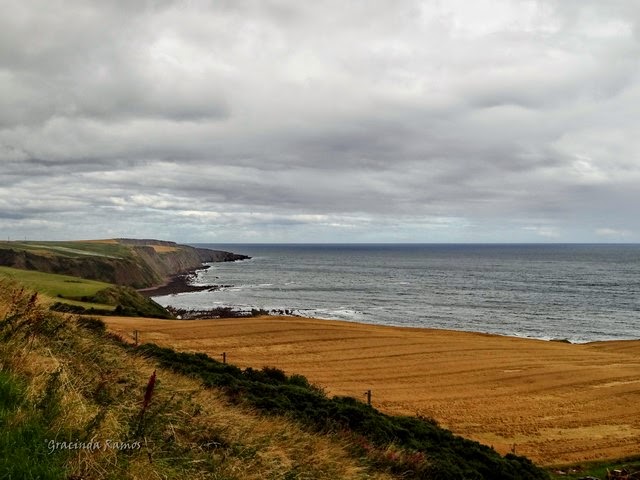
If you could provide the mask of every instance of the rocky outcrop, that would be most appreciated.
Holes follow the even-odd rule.
[[[35,251],[5,248],[0,249],[0,265],[43,272],[69,275],[138,288],[145,288],[163,283],[168,277],[188,272],[201,267],[203,263],[243,260],[249,257],[228,252],[199,248],[163,241],[153,240],[119,239],[118,243],[126,247],[127,254],[116,257],[99,255],[85,255],[79,256],[67,255],[54,250],[44,251]]]

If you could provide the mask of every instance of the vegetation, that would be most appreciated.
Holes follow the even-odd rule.
[[[52,309],[60,312],[82,314],[105,315],[140,316],[160,318],[174,318],[171,314],[160,305],[129,287],[117,286],[108,283],[82,279],[77,277],[4,267],[0,267],[0,277],[10,278],[50,299]]]
[[[22,242],[0,241],[0,265],[28,270],[67,275],[137,288],[143,288],[158,285],[169,276],[179,274],[200,267],[203,262],[216,261],[233,261],[243,259],[247,257],[230,253],[198,248],[155,240],[114,239],[107,240],[60,242]]]
[[[607,478],[607,472],[615,470],[625,470],[630,473],[635,473],[638,478],[640,478],[640,456],[637,456],[613,461],[601,461],[576,464],[553,468],[551,470],[551,478],[555,480],[558,479],[578,479],[588,477],[603,479]]]
[[[85,300],[80,300],[83,298],[88,299],[92,297],[102,290],[111,287],[111,284],[65,275],[46,273],[31,270],[27,270],[0,266],[0,277],[5,277],[10,278],[48,297],[63,303],[80,306],[86,308],[95,308],[103,310],[112,310],[113,306],[104,302]]]
[[[25,479],[34,478],[46,480],[61,479],[65,478],[63,466],[64,456],[52,456],[48,454],[47,439],[51,434],[50,416],[44,408],[39,411],[30,406],[27,400],[26,385],[18,378],[7,371],[0,371],[0,472],[1,478],[8,478]],[[52,402],[49,406],[56,405]]]
[[[14,250],[22,250],[39,253],[52,253],[77,258],[87,257],[87,255],[94,256],[102,256],[120,258],[125,258],[131,256],[131,250],[115,241],[110,241],[36,241],[12,242],[0,241],[0,248],[10,248]]]
[[[203,354],[180,353],[150,344],[135,348],[108,334],[100,319],[67,317],[47,310],[38,301],[38,295],[6,281],[0,285],[0,368],[3,393],[2,421],[7,431],[2,448],[46,453],[51,478],[79,477],[86,478],[318,478],[546,479],[548,475],[525,458],[512,455],[503,457],[484,445],[458,437],[428,419],[386,415],[348,396],[330,398],[300,375],[288,376],[278,368],[243,369],[216,361]],[[18,456],[10,456],[0,473],[17,472],[17,478],[29,478]],[[327,447],[327,443],[342,445],[330,455],[317,459],[310,452]],[[60,445],[81,445],[77,450],[45,451],[50,439]],[[234,435],[228,429],[240,422],[253,425]],[[289,432],[300,431],[299,423],[318,433],[298,433],[294,440]],[[217,415],[202,413],[216,403]],[[226,411],[245,412],[230,419]],[[283,463],[281,449],[286,449],[289,460]],[[300,450],[300,441],[314,444]],[[123,449],[106,447],[107,440]],[[266,417],[247,412],[257,411],[270,414]],[[264,421],[273,426],[264,431]],[[256,439],[256,428],[264,433]],[[98,443],[99,449],[87,448]]]
[[[215,389],[203,389],[200,383],[163,369],[112,339],[99,319],[83,317],[78,318],[49,311],[38,301],[38,295],[6,280],[0,280],[0,474],[0,478],[129,479],[163,478],[167,479],[204,478],[231,480],[286,479],[360,479],[383,480],[393,478],[349,454],[347,443],[338,437],[313,434],[282,418],[267,418],[250,409],[232,405]]]
[[[117,315],[130,316],[139,316],[161,318],[174,318],[166,309],[149,298],[145,297],[130,287],[120,286],[111,286],[108,288],[101,290],[87,299],[92,302],[116,305],[116,309],[112,312]]]
[[[406,478],[457,479],[545,479],[548,475],[525,458],[510,454],[504,457],[488,447],[454,435],[449,431],[441,428],[433,421],[414,417],[386,415],[369,406],[349,397],[329,398],[300,375],[286,376],[280,369],[268,368],[259,371],[249,368],[242,370],[237,367],[218,362],[203,354],[180,353],[151,344],[145,344],[138,349],[148,356],[158,360],[161,365],[180,373],[198,377],[207,387],[223,387],[233,402],[246,403],[267,412],[287,415],[322,432],[353,432],[360,453],[367,456],[378,465]]]

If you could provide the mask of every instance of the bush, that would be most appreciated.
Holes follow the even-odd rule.
[[[245,402],[264,411],[290,416],[322,432],[350,431],[364,439],[370,446],[367,455],[394,473],[403,474],[403,478],[521,480],[540,480],[549,478],[547,474],[525,458],[513,455],[503,457],[487,446],[455,435],[451,432],[438,426],[435,421],[415,417],[387,415],[351,397],[328,398],[321,390],[310,385],[307,379],[300,375],[288,376],[279,369],[268,367],[259,371],[249,368],[242,370],[234,366],[218,362],[203,354],[180,353],[151,344],[146,344],[138,348],[147,356],[157,359],[163,367],[201,379],[206,386],[223,387],[234,402]]]
[[[76,323],[81,327],[99,334],[102,334],[106,332],[106,324],[100,318],[92,317],[77,317]]]

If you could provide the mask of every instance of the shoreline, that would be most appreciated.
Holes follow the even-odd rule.
[[[161,296],[181,293],[198,292],[196,291],[210,290],[212,291],[221,287],[217,285],[193,285],[190,283],[194,278],[198,271],[207,269],[210,266],[202,267],[168,277],[164,283],[159,285],[136,290],[143,295],[149,298],[156,296]]]
[[[208,263],[203,263],[201,266],[167,277],[162,284],[136,290],[141,294],[149,298],[157,296],[161,296],[202,291],[214,291],[224,287],[229,287],[232,285],[220,285],[216,284],[198,285],[191,284],[197,277],[198,272],[208,270],[212,266]]]
[[[510,338],[518,338],[576,345],[580,345],[601,342],[636,341],[640,339],[640,337],[630,338],[614,338],[572,339],[568,337],[532,336],[515,332],[506,333],[464,329],[444,328],[439,326],[417,325],[402,325],[370,322],[334,317],[328,318],[324,317],[308,316],[298,313],[296,309],[290,308],[275,308],[267,310],[261,307],[251,306],[225,305],[216,307],[203,308],[173,307],[174,310],[178,311],[182,318],[192,320],[197,319],[201,320],[225,318],[243,318],[261,315],[278,316],[286,315],[296,318],[309,318],[330,321],[341,321],[366,325],[379,325],[402,328],[428,329],[486,334]],[[211,268],[211,264],[203,264],[203,266],[169,277],[164,284],[137,290],[137,291],[148,298],[205,291],[213,292],[234,285],[222,284],[216,284],[194,285],[190,283],[197,279],[198,273]]]
[[[137,328],[143,341],[174,348],[178,351],[203,352],[216,359],[225,351],[230,362],[243,368],[274,366],[289,374],[300,373],[332,395],[346,395],[362,399],[362,392],[373,390],[373,406],[387,413],[431,416],[448,429],[507,453],[516,444],[517,452],[545,465],[624,457],[640,450],[640,423],[634,407],[640,400],[640,341],[608,341],[585,344],[574,344],[463,331],[375,325],[336,320],[311,319],[304,317],[266,316],[243,318],[183,321],[104,317],[109,329],[127,338]]]

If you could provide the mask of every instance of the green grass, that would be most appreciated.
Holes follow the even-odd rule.
[[[78,258],[91,255],[96,256],[103,256],[117,258],[129,258],[133,256],[131,248],[127,246],[116,243],[106,243],[75,241],[29,241],[25,242],[13,241],[0,241],[0,248],[11,249],[21,251],[23,250],[42,253],[47,251],[57,256],[64,256]]]
[[[93,297],[99,292],[113,286],[108,283],[83,279],[76,277],[64,275],[46,273],[30,270],[25,270],[8,267],[0,266],[0,277],[4,277],[13,279],[21,284],[57,301],[87,308],[96,308],[112,310],[114,306],[103,303],[91,302],[79,300],[83,297]]]
[[[103,282],[89,280],[71,276],[45,273],[0,266],[0,278],[5,277],[13,280],[28,288],[32,289],[56,302],[51,308],[60,311],[66,311],[71,313],[106,314],[112,312],[117,315],[132,316],[147,316],[157,318],[172,318],[171,314],[151,299],[143,296],[130,287],[118,286]],[[69,308],[65,305],[75,306],[80,308]]]
[[[56,456],[50,455],[47,447],[48,431],[47,419],[26,403],[25,387],[19,379],[5,371],[0,371],[0,479],[31,479],[54,480],[66,478],[63,466],[64,456],[60,455]]]
[[[186,478],[228,480],[288,479],[293,480],[331,480],[345,478],[363,480],[371,477],[361,469],[372,470],[359,459],[348,456],[345,442],[312,435],[289,422],[265,420],[252,411],[232,407],[216,393],[202,395],[198,386],[159,369],[152,385],[150,376],[157,367],[111,338],[100,320],[83,317],[77,320],[48,311],[35,301],[34,293],[23,290],[15,283],[0,278],[0,412],[5,412],[0,423],[0,480],[21,479],[111,480],[156,478],[181,480]],[[99,450],[56,448],[52,440],[77,444],[100,442]],[[107,442],[127,442],[142,447],[123,450],[107,447]],[[144,398],[150,399],[142,410]]]

